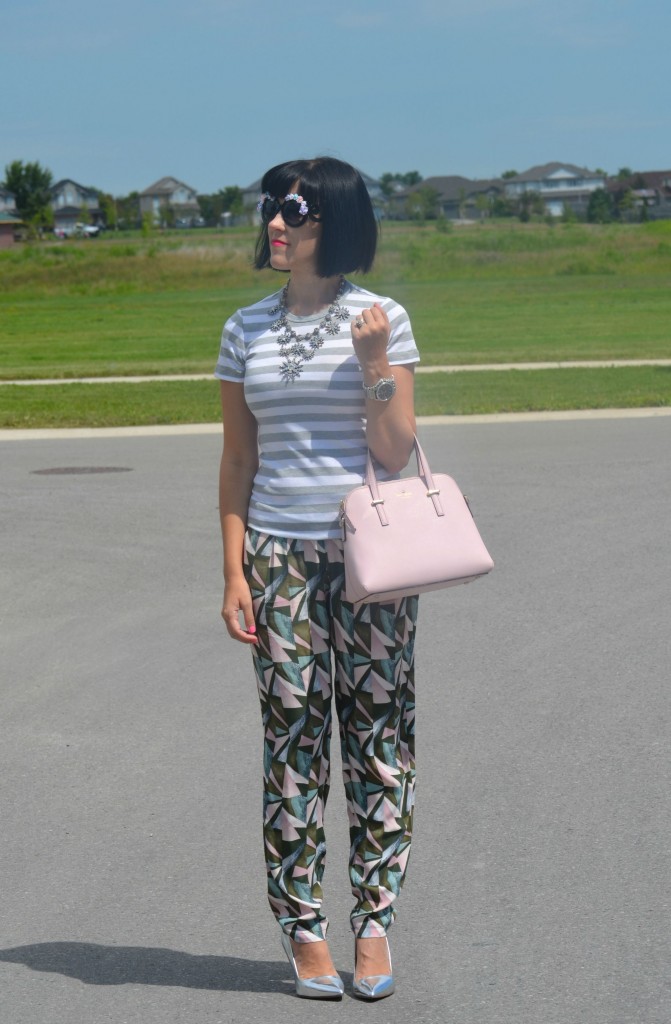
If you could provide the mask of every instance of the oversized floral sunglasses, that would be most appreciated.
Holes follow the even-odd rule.
[[[310,212],[307,202],[299,195],[295,193],[286,195],[283,201],[277,199],[267,192],[260,197],[256,208],[261,215],[263,223],[268,224],[280,211],[284,221],[287,226],[295,228],[302,226],[308,218]]]

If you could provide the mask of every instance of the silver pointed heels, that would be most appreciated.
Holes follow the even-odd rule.
[[[392,974],[381,974],[368,976],[357,980],[356,975],[356,940],[355,942],[355,972],[353,982],[353,995],[360,999],[370,1001],[382,999],[393,994],[395,990],[395,982]],[[387,947],[387,951],[391,972],[391,959],[389,950],[388,941],[385,935],[385,940]]]
[[[324,975],[311,978],[300,978],[294,956],[290,938],[287,934],[281,931],[281,943],[293,971],[296,995],[303,998],[316,999],[341,999],[344,993],[344,985],[339,975]]]

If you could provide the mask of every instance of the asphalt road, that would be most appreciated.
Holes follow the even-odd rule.
[[[671,1018],[670,864],[669,619],[671,452],[669,418],[538,423],[461,424],[424,427],[422,437],[434,468],[452,473],[466,492],[497,567],[489,579],[422,598],[418,647],[418,803],[414,853],[391,939],[398,994],[374,1006],[351,1000],[318,1006],[320,1020],[491,1024],[667,1024]],[[0,1021],[4,1024],[195,1024],[313,1021],[316,1005],[296,999],[265,897],[260,831],[260,720],[248,651],[229,642],[218,617],[221,593],[216,483],[219,438],[208,436],[32,440],[0,443],[2,538],[1,648]],[[341,787],[334,785],[329,806],[326,894],[334,956],[347,983],[351,977],[346,823]],[[71,474],[43,470],[111,466],[128,471]]]

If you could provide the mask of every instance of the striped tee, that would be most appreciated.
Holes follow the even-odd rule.
[[[245,399],[258,424],[259,466],[253,485],[248,514],[248,525],[262,532],[292,538],[332,538],[340,536],[338,517],[340,501],[350,489],[363,483],[367,451],[365,432],[365,400],[362,388],[362,375],[353,347],[350,322],[342,322],[340,333],[332,337],[323,331],[324,344],[303,367],[300,377],[286,384],[280,377],[278,335],[269,329],[278,316],[269,312],[280,301],[281,290],[250,306],[238,310],[224,325],[215,378],[243,383]],[[420,359],[406,311],[394,301],[348,282],[339,302],[355,318],[361,311],[379,302],[392,324],[387,354],[391,365],[414,364]],[[304,318],[288,313],[286,318],[300,337],[313,329],[324,316],[324,311]],[[378,466],[381,480],[391,476]]]

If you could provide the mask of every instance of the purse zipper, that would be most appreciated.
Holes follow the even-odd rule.
[[[342,539],[344,543],[347,538],[347,526],[354,533],[356,529],[347,515],[345,505],[346,499],[341,499],[339,507],[339,522],[342,534]]]

